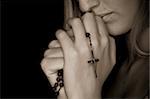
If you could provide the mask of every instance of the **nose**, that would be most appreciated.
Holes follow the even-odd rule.
[[[79,0],[79,2],[80,8],[82,12],[90,11],[91,9],[92,8],[100,4],[99,3],[100,0]]]

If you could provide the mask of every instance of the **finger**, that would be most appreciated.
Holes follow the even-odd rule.
[[[46,75],[47,76],[48,76],[57,72],[58,70],[63,68],[64,62],[64,58],[44,58],[41,63],[41,67],[44,72]]]
[[[111,61],[112,63],[113,65],[114,63],[113,67],[115,65],[116,61],[116,48],[115,39],[113,37],[109,37],[110,39],[110,50],[109,48],[110,56],[110,60],[113,60]]]
[[[70,30],[67,30],[68,35],[69,34],[73,34],[73,30],[72,29],[68,29]],[[72,36],[69,36],[74,43],[75,40],[74,35],[70,35]]]
[[[109,36],[105,25],[103,21],[100,17],[96,16],[96,19],[98,30],[100,37],[101,42],[106,43],[107,43],[108,39],[108,35]]]
[[[90,33],[90,35],[91,41],[88,41],[92,43],[93,53],[94,51],[94,56],[98,55],[96,54],[97,52],[97,48],[99,47],[98,36],[99,36],[98,33],[97,27],[96,20],[93,14],[94,13],[88,13],[90,12],[87,13],[82,17],[85,28],[86,33]]]
[[[57,77],[57,73],[54,73],[50,75],[46,75],[46,76],[52,87],[53,87],[56,82]]]
[[[54,40],[50,42],[48,46],[48,48],[59,47],[60,47],[60,42],[59,44],[58,40]]]
[[[57,73],[57,71],[63,68],[63,64],[64,64],[63,58],[44,58],[41,63],[41,67],[49,81],[52,86],[53,86],[56,81]]]
[[[52,48],[45,51],[44,56],[45,57],[54,58],[59,57],[63,57],[63,55],[62,48],[60,47],[56,47],[58,48]]]
[[[99,1],[97,0],[78,0],[79,2],[80,8],[82,12],[86,12],[92,10],[90,9],[94,7],[97,6],[98,3],[99,5]]]
[[[64,54],[65,55],[67,55],[68,51],[71,50],[72,47],[73,49],[74,45],[71,39],[67,34],[66,32],[62,30],[58,30],[56,33],[56,36],[60,43],[62,47]]]
[[[87,43],[86,40],[84,27],[80,19],[81,18],[72,18],[74,19],[70,19],[68,24],[71,26],[74,33],[75,41],[75,43],[80,49],[82,44],[82,48],[86,48],[87,47]]]
[[[59,93],[59,95],[57,99],[68,99],[68,96],[67,98],[66,92],[64,87],[62,87]]]

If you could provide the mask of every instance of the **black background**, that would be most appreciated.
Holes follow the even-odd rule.
[[[55,39],[55,32],[57,29],[62,27],[63,19],[63,0],[9,0],[11,1],[6,0],[1,2],[1,8],[2,14],[1,12],[2,24],[2,39],[2,70],[1,68],[2,74],[2,97],[9,98],[23,97],[38,98],[50,98],[54,97],[54,96],[49,83],[48,83],[47,79],[41,69],[40,65],[41,59],[42,61],[44,51],[47,49],[48,44],[51,40]]]

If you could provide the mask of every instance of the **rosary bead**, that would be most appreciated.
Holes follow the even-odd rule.
[[[56,87],[55,86],[51,88],[54,89],[52,90],[56,91]]]
[[[54,87],[57,87],[58,85],[58,83],[55,83]]]
[[[63,76],[59,76],[58,78],[62,81],[63,80]]]
[[[95,62],[98,62],[99,60],[100,59],[95,59]]]
[[[58,76],[62,76],[63,74],[60,72],[57,73]]]
[[[58,70],[58,74],[59,73],[63,74],[63,69],[59,69],[61,70]]]
[[[90,43],[90,46],[92,46],[92,43]]]
[[[92,59],[93,60],[91,60],[87,62],[92,64],[96,62]]]
[[[93,60],[91,60],[92,65],[94,63],[96,62]]]
[[[55,92],[55,95],[58,96],[59,95],[59,91]]]
[[[58,76],[56,80],[58,83],[60,80],[60,78]]]
[[[56,96],[60,95],[59,94],[59,92],[62,86],[63,88],[64,84],[63,81],[64,83],[63,78],[63,69],[60,70],[59,69],[57,73],[58,77],[56,79],[57,82],[53,85],[55,86],[51,88],[54,90]],[[59,90],[57,90],[58,88],[59,85]]]
[[[90,37],[90,33],[86,33],[86,37]]]
[[[62,87],[65,85],[62,83],[60,83],[59,86]]]

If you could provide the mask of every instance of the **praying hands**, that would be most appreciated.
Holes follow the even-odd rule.
[[[115,40],[111,37],[109,35],[106,28],[104,23],[100,17],[96,16],[92,13],[87,12],[81,17],[83,18],[73,18],[68,21],[69,26],[71,27],[69,31],[72,31],[74,35],[74,39],[72,39],[68,36],[67,31],[61,29],[56,32],[56,36],[58,40],[56,40],[52,41],[49,45],[49,49],[45,52],[44,57],[44,58],[41,63],[42,67],[43,70],[52,86],[54,86],[57,81],[58,76],[57,74],[58,70],[63,69],[63,79],[64,87],[61,88],[59,92],[58,98],[63,99],[100,99],[101,97],[101,92],[102,86],[107,77],[112,69],[115,63],[116,55]],[[56,88],[57,91],[60,88]]]

